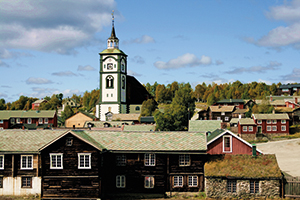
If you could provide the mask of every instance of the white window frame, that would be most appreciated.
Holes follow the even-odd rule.
[[[151,153],[145,153],[144,156],[144,165],[147,166],[155,166],[156,156],[155,154]]]
[[[173,187],[183,187],[183,176],[173,176]]]
[[[224,135],[226,136],[223,136],[223,152],[226,153],[231,153],[232,151],[232,136],[228,135]],[[225,151],[225,138],[229,138],[230,144],[230,150],[229,151]]]
[[[247,132],[247,126],[243,126],[243,132]]]
[[[31,124],[32,123],[32,119],[30,118],[27,119],[27,124]]]
[[[119,188],[125,188],[126,186],[126,179],[125,175],[117,175],[116,178],[116,187]]]
[[[0,170],[3,170],[4,168],[4,155],[0,155]]]
[[[281,126],[281,131],[286,131],[286,126],[284,125],[285,126]]]
[[[33,168],[33,155],[21,155],[20,165],[20,169],[23,170],[32,170]],[[23,166],[23,165],[23,158],[25,158],[24,162],[25,161],[24,165],[25,163],[25,166]],[[31,161],[28,159],[31,158]]]
[[[188,176],[188,186],[191,187],[198,187],[198,176],[192,175],[194,176]],[[195,182],[196,181],[196,185]],[[196,177],[196,180],[195,179]]]
[[[286,124],[286,120],[281,120],[282,125],[283,124]]]
[[[63,153],[50,153],[50,169],[63,169]],[[57,167],[57,163],[58,163],[57,161],[57,157],[60,156],[61,156],[61,164],[60,162],[61,166],[59,167]],[[56,157],[55,160],[55,164],[56,166],[53,166],[52,159],[52,157],[56,156],[54,157]]]
[[[272,120],[272,124],[277,124],[277,120]]]
[[[43,118],[39,118],[39,122],[37,123],[42,124],[43,124]]]
[[[48,118],[44,118],[44,124],[48,124]]]
[[[221,112],[222,117],[224,114],[225,116],[225,112]]]
[[[190,160],[190,155],[188,154],[183,154],[179,155],[179,166],[190,166],[191,158]]]
[[[272,126],[272,131],[277,131],[277,126]]]
[[[271,124],[273,122],[271,120],[267,120],[267,124]]]
[[[225,121],[229,121],[229,117],[225,117]]]
[[[10,121],[10,123],[15,123],[15,118],[11,118]]]
[[[17,118],[16,123],[19,124],[21,123],[21,119],[19,118]]]
[[[3,124],[4,122],[1,118],[0,120],[0,124]]]
[[[262,124],[262,120],[257,120],[258,125],[259,124]]]
[[[221,117],[217,117],[217,120],[221,120]]]
[[[271,131],[272,129],[272,127],[271,126],[267,126],[267,131]]]
[[[248,126],[248,128],[249,132],[253,132],[253,126]]]
[[[127,162],[126,158],[126,155],[124,154],[119,154],[121,155],[116,155],[116,166],[126,166],[126,160]]]
[[[91,153],[78,153],[78,169],[91,169]],[[83,158],[83,166],[81,166],[81,158]],[[86,166],[86,158],[89,160],[88,161],[88,166]],[[88,156],[88,159],[87,157],[85,156]]]
[[[144,181],[144,187],[148,189],[154,188],[155,182],[154,176],[145,176]]]

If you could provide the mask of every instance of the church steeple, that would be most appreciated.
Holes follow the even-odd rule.
[[[119,39],[116,37],[114,25],[114,10],[112,13],[112,29],[111,36],[108,38],[107,43],[107,49],[115,49],[113,48],[119,49]]]

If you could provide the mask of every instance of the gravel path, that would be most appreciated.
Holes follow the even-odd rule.
[[[293,176],[299,176],[300,178],[300,138],[296,139],[294,139],[279,141],[272,142],[262,143],[257,144],[257,148],[263,152],[265,154],[275,154],[280,168],[283,171]]]

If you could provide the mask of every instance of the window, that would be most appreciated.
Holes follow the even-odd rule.
[[[190,166],[190,155],[186,154],[182,155],[179,155],[179,166]]]
[[[271,124],[271,120],[267,120],[267,124]]]
[[[50,169],[63,169],[63,155],[62,153],[60,154],[50,154]]]
[[[249,132],[252,132],[253,130],[253,126],[249,126]]]
[[[47,124],[48,124],[48,118],[44,118],[44,123]]]
[[[0,155],[0,169],[4,169],[4,155]]]
[[[229,117],[225,117],[225,121],[229,121]]]
[[[221,120],[221,117],[217,117],[217,120]]]
[[[10,121],[11,123],[15,123],[15,118],[11,118]]]
[[[106,88],[113,88],[114,86],[113,87],[114,78],[111,76],[107,76],[106,79]]]
[[[125,89],[125,76],[122,76],[122,89]]]
[[[28,124],[31,124],[32,122],[31,118],[28,118],[27,121]]]
[[[22,122],[21,121],[20,118],[17,118],[17,122],[18,124]]]
[[[277,126],[272,126],[272,131],[277,131]]]
[[[225,115],[225,112],[221,112],[221,115]]]
[[[39,118],[39,124],[43,124],[43,118]]]
[[[140,107],[138,106],[134,109],[137,111],[141,110],[140,109]]]
[[[26,156],[28,155],[24,156],[26,155],[21,155],[21,169],[33,169],[33,157],[32,155]]]
[[[182,187],[183,185],[183,176],[175,176],[173,177],[174,187]]]
[[[286,131],[286,126],[281,126],[281,131]]]
[[[146,176],[145,178],[144,187],[147,188],[154,188],[154,177],[152,176]]]
[[[247,126],[243,126],[243,132],[247,132]]]
[[[236,180],[227,180],[227,192],[230,193],[235,193],[236,191],[236,182],[237,184]]]
[[[78,169],[91,169],[91,153],[78,153]]]
[[[0,120],[0,124],[3,124],[3,120]]]
[[[271,126],[267,126],[267,131],[271,131]]]
[[[21,187],[24,188],[32,188],[32,177],[22,177],[22,183]]]
[[[272,120],[272,123],[275,124],[277,123],[277,120]]]
[[[281,120],[281,123],[284,124],[286,123],[286,120]]]
[[[116,178],[116,187],[119,188],[125,188],[125,175],[117,175]]]
[[[231,146],[232,142],[232,137],[230,136],[223,136],[223,152],[232,152],[232,144]]]
[[[145,154],[144,157],[145,155],[144,162],[145,166],[155,166],[155,154]]]
[[[124,154],[120,154],[122,155],[116,155],[116,166],[126,166],[126,155]]]
[[[250,193],[254,194],[255,193],[259,193],[259,181],[255,180],[250,180]]]
[[[259,124],[262,124],[262,120],[257,120],[258,125]]]
[[[72,146],[73,142],[73,138],[71,137],[67,137],[66,140],[66,146]]]
[[[0,177],[0,188],[3,188],[3,177]]]
[[[197,187],[198,185],[198,176],[188,176],[188,186],[191,187]]]

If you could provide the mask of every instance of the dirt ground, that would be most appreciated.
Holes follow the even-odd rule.
[[[263,152],[265,154],[275,154],[280,168],[283,171],[293,176],[299,176],[300,178],[300,138],[296,139],[293,139],[278,141],[263,143],[261,143],[257,144],[257,148]]]

